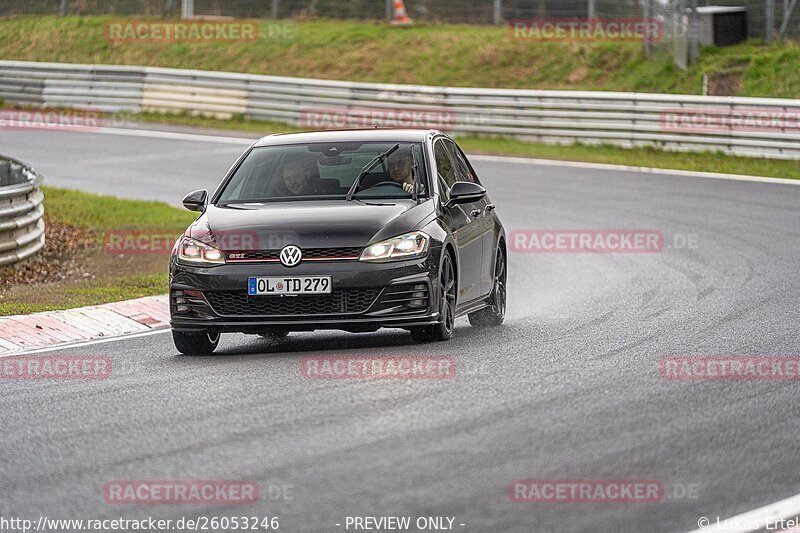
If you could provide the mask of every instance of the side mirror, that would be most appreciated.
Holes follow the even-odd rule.
[[[454,183],[451,187],[449,196],[450,198],[445,207],[449,207],[453,205],[460,204],[472,203],[483,199],[486,194],[486,190],[481,186],[472,182],[459,181]]]
[[[202,212],[205,210],[207,198],[207,191],[203,189],[194,191],[185,196],[182,202],[184,207],[188,210]]]

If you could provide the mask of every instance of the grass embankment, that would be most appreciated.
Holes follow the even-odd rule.
[[[64,309],[167,293],[168,250],[163,249],[158,253],[146,253],[121,245],[112,251],[103,245],[109,241],[109,232],[126,237],[129,231],[169,236],[174,240],[196,216],[192,213],[157,202],[127,200],[75,191],[45,187],[47,241],[46,248],[40,256],[16,267],[0,270],[0,315],[19,314],[58,309]]]
[[[657,92],[700,94],[704,73],[710,76],[711,86],[735,95],[800,98],[800,44],[779,43],[768,46],[753,42],[722,48],[703,49],[701,60],[685,72],[676,68],[667,50],[648,60],[643,57],[640,43],[558,43],[514,40],[506,26],[420,25],[409,28],[394,28],[379,22],[317,20],[273,23],[262,21],[257,42],[194,42],[174,43],[129,41],[108,43],[103,32],[105,24],[127,20],[113,17],[51,17],[8,18],[0,23],[0,58],[18,60],[145,65],[359,81],[459,86]],[[275,31],[275,24],[293,24],[289,31]]]

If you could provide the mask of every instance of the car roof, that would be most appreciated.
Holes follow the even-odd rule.
[[[436,130],[426,129],[349,129],[347,130],[333,130],[269,135],[258,140],[254,146],[265,146],[325,142],[367,142],[371,141],[384,142],[423,142],[430,136],[442,133]]]

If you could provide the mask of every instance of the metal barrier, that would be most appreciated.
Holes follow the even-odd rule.
[[[42,178],[34,170],[17,160],[0,155],[0,267],[10,265],[28,258],[39,252],[45,244],[43,193],[39,188]]]
[[[650,146],[671,151],[715,151],[733,155],[800,160],[800,100],[733,97],[711,97],[663,94],[459,88],[349,82],[163,68],[78,65],[0,61],[0,97],[10,102],[113,111],[133,111],[190,112],[226,118],[239,115],[254,119],[276,121],[311,129],[378,125],[385,126],[432,127],[452,133],[501,136],[555,144],[607,144],[628,147]]]

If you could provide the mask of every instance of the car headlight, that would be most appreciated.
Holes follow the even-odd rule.
[[[178,241],[178,259],[182,262],[199,265],[203,265],[212,266],[226,263],[223,252],[212,246],[192,238],[184,236]]]
[[[426,234],[422,232],[416,231],[373,244],[364,249],[360,257],[361,261],[383,262],[410,259],[422,257],[427,254],[430,237]]]

